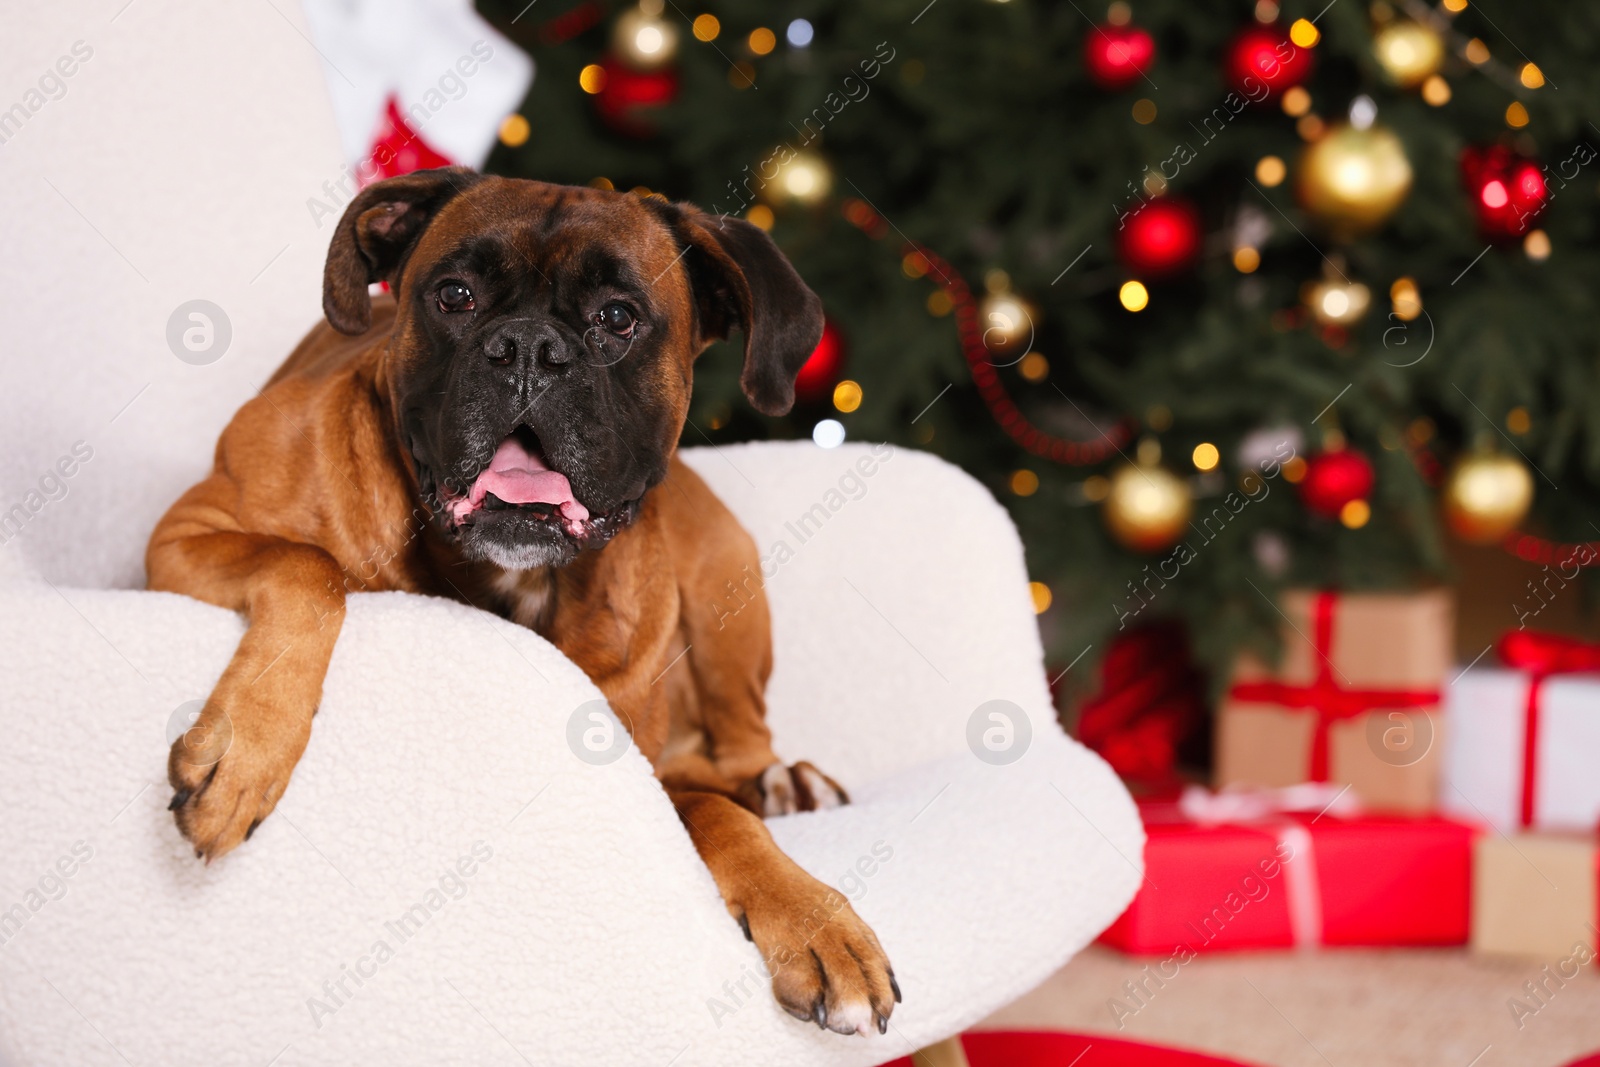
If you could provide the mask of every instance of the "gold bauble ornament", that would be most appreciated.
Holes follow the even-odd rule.
[[[1302,289],[1302,299],[1319,325],[1347,327],[1360,320],[1368,310],[1371,296],[1369,288],[1363,284],[1330,278],[1314,283],[1309,283]]]
[[[1122,546],[1137,552],[1157,552],[1176,543],[1186,528],[1192,509],[1191,492],[1184,481],[1165,468],[1152,463],[1129,463],[1114,471],[1110,476],[1103,514],[1110,533]]]
[[[1458,538],[1472,544],[1493,544],[1516,530],[1528,513],[1533,498],[1534,482],[1528,468],[1514,457],[1488,450],[1463,456],[1450,472],[1442,492],[1442,504],[1446,523]]]
[[[646,0],[639,7],[627,10],[618,18],[613,31],[613,49],[629,67],[643,71],[659,69],[673,62],[677,49],[678,31],[675,25],[662,17],[663,4]]]
[[[1334,228],[1359,231],[1378,228],[1402,204],[1411,186],[1413,172],[1399,138],[1386,127],[1374,124],[1363,130],[1342,122],[1305,149],[1298,166],[1297,194],[1306,210]]]
[[[979,319],[982,330],[982,343],[991,360],[1007,366],[1022,359],[1035,338],[1035,321],[1033,308],[1025,301],[1008,291],[986,293],[980,302]]]
[[[769,164],[773,169],[773,174],[761,187],[760,194],[763,199],[778,205],[788,202],[808,205],[815,204],[825,199],[832,187],[833,175],[828,162],[819,154],[809,151],[796,151],[784,145],[772,151],[762,165],[763,176]]]
[[[1373,44],[1374,54],[1390,81],[1405,88],[1419,85],[1438,72],[1445,53],[1444,43],[1435,31],[1417,22],[1403,19],[1389,23],[1376,33]]]

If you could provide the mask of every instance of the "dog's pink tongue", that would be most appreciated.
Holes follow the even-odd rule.
[[[575,499],[566,476],[549,469],[540,457],[526,449],[514,436],[509,436],[498,448],[488,467],[474,482],[469,495],[470,506],[474,508],[481,504],[486,494],[491,493],[506,503],[515,504],[543,503],[558,507],[562,517],[570,522],[582,522],[590,516],[587,508]]]

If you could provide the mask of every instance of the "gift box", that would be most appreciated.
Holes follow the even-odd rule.
[[[1525,828],[1591,830],[1600,822],[1600,777],[1594,770],[1600,749],[1600,672],[1600,646],[1531,631],[1515,631],[1500,641],[1499,657],[1508,667],[1470,668],[1447,689],[1444,717],[1448,727],[1441,806],[1448,811],[1482,819],[1507,833]]]
[[[1579,967],[1593,958],[1600,915],[1600,849],[1594,834],[1531,833],[1508,836],[1493,834],[1478,839],[1474,852],[1471,947],[1481,953],[1538,958],[1557,966],[1575,955],[1585,958],[1570,960]]]
[[[1174,793],[1183,785],[1178,768],[1181,751],[1200,739],[1198,758],[1203,759],[1210,746],[1201,735],[1210,719],[1201,675],[1191,658],[1186,632],[1180,624],[1168,620],[1134,627],[1113,637],[1099,668],[1099,690],[1081,703],[1074,733],[1083,744],[1104,758],[1132,790],[1154,793],[1164,790]]]
[[[1443,589],[1401,594],[1346,594],[1293,591],[1282,596],[1281,610],[1286,622],[1283,660],[1276,670],[1249,654],[1240,657],[1218,715],[1216,746],[1216,781],[1219,786],[1279,787],[1305,781],[1346,783],[1368,809],[1413,813],[1432,811],[1437,804],[1441,757],[1440,691],[1451,662],[1453,600]]]
[[[1465,944],[1469,931],[1472,841],[1479,832],[1477,825],[1438,816],[1338,815],[1338,805],[1324,813],[1315,803],[1230,801],[1226,793],[1196,806],[1192,792],[1181,802],[1144,802],[1139,806],[1146,823],[1145,880],[1130,907],[1102,936],[1102,941],[1125,952],[1165,956],[1179,965],[1198,953],[1247,949],[1328,946],[1436,946]],[[1293,789],[1262,792],[1255,796],[1293,796]],[[1338,796],[1340,789],[1323,786],[1317,797]]]

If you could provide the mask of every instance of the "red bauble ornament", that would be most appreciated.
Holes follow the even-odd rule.
[[[1330,518],[1337,517],[1344,506],[1353,501],[1366,499],[1374,488],[1375,474],[1371,462],[1361,453],[1350,448],[1318,454],[1308,461],[1304,477],[1297,488],[1304,504],[1311,513]]]
[[[1503,144],[1485,147],[1468,147],[1461,155],[1462,180],[1477,220],[1479,230],[1485,239],[1498,242],[1516,240],[1526,235],[1543,211],[1549,199],[1549,192],[1540,168],[1535,161],[1519,155]]]
[[[831,319],[825,319],[822,335],[815,349],[797,375],[795,386],[797,399],[803,402],[819,402],[829,397],[843,370],[845,359],[845,348],[843,336]]]
[[[601,119],[618,132],[637,138],[649,137],[655,132],[648,113],[671,103],[679,92],[679,79],[676,69],[641,71],[628,66],[612,56],[607,56],[600,62],[605,78],[600,92],[594,96],[594,106]]]
[[[1128,267],[1143,277],[1153,277],[1175,273],[1190,266],[1198,255],[1201,242],[1201,226],[1199,212],[1190,202],[1179,198],[1163,197],[1148,202],[1125,220],[1117,236],[1120,256]]]
[[[1274,27],[1254,26],[1241,31],[1229,46],[1226,61],[1226,76],[1230,85],[1249,100],[1258,103],[1306,80],[1314,65],[1311,50],[1296,46],[1283,32]]]
[[[1140,80],[1153,62],[1155,54],[1155,43],[1151,35],[1142,29],[1130,26],[1103,25],[1094,28],[1085,40],[1084,59],[1089,76],[1098,87],[1110,91],[1126,89]]]

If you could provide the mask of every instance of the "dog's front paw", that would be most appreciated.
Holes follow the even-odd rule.
[[[309,737],[309,721],[302,726],[291,725],[287,716],[231,715],[215,693],[193,725],[173,743],[169,756],[169,781],[175,791],[169,806],[183,835],[195,846],[196,856],[209,861],[230,851],[246,839],[277,804]]]
[[[778,762],[769,765],[758,778],[758,786],[762,799],[762,815],[768,817],[803,811],[822,810],[837,807],[849,803],[848,795],[839,784],[808,762],[802,761],[790,767]]]
[[[793,885],[762,894],[761,901],[745,908],[742,921],[766,961],[777,1001],[793,1016],[841,1034],[869,1034],[872,1029],[885,1034],[889,1018],[901,997],[891,966],[872,929],[859,918],[843,896],[805,875],[798,874]]]

